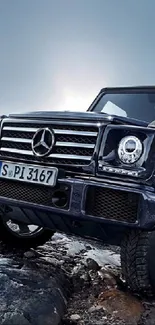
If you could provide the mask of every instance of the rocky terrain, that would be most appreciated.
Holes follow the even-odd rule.
[[[24,251],[7,251],[5,247],[1,246],[0,253],[0,324],[5,325],[65,325],[140,325],[151,325],[155,324],[155,304],[153,300],[149,301],[141,297],[132,295],[121,278],[120,269],[119,247],[107,247],[95,242],[87,241],[56,234],[51,241],[36,250]]]

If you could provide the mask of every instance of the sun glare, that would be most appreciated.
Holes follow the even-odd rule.
[[[81,96],[81,95],[70,92],[66,92],[63,97],[61,101],[58,105],[57,109],[59,110],[80,111],[86,111],[91,103],[93,98],[92,96]]]

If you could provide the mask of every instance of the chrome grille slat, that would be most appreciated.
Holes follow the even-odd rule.
[[[65,130],[57,129],[52,128],[52,130],[53,130],[55,134],[66,134],[77,135],[88,136],[92,136],[96,137],[98,133],[96,132],[91,132],[87,131],[83,132],[83,131]],[[29,128],[17,127],[4,127],[3,130],[11,131],[28,132],[34,132],[34,133],[39,129],[37,128],[33,128],[27,127]]]
[[[4,137],[2,137],[1,140],[2,141],[16,142],[27,143],[31,143],[32,140],[31,139],[19,138]]]
[[[58,121],[53,120],[49,121],[31,120],[27,121],[27,120],[4,119],[2,125],[1,139],[0,150],[0,156],[9,157],[20,159],[24,159],[25,155],[27,160],[39,161],[39,156],[35,156],[32,150],[31,146],[32,138],[39,128],[50,128],[54,131],[55,137],[55,142],[54,146],[50,155],[41,159],[41,161],[45,161],[47,165],[48,162],[54,164],[54,162],[61,165],[76,165],[78,166],[89,165],[93,156],[96,144],[98,133],[98,127],[100,126],[94,123],[74,121],[75,122],[65,121]]]
[[[17,131],[21,132],[19,131],[30,132],[34,132],[34,133],[39,129],[37,128],[33,128],[27,127],[29,128],[19,127],[11,127],[5,126],[7,127],[3,127],[3,130],[13,131]]]
[[[66,158],[71,159],[86,160],[90,160],[91,158],[91,156],[86,156],[72,155],[66,154],[68,155],[62,154],[51,154],[47,157],[57,158],[68,159]],[[34,155],[32,151],[30,150],[21,150],[9,148],[4,148],[2,147],[1,149],[2,151],[16,153],[24,155],[28,155],[32,156]]]
[[[73,142],[61,142],[57,141],[56,144],[56,146],[69,147],[76,147],[87,148],[94,149],[95,147],[95,145],[93,144],[77,143]]]
[[[61,142],[57,141],[56,144],[56,146],[60,146],[73,147],[90,148],[94,149],[93,148],[96,146],[92,144],[79,143],[71,142]],[[27,139],[6,137],[2,137],[1,140],[2,141],[16,142],[25,143],[31,144],[32,139]]]

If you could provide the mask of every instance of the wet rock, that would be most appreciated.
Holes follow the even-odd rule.
[[[6,312],[4,316],[3,323],[1,324],[6,325],[10,324],[13,325],[19,324],[24,325],[29,325],[31,324],[26,317],[23,316],[25,315],[18,313],[20,312]]]
[[[72,314],[70,317],[71,320],[73,321],[77,321],[81,319],[80,315],[76,314]]]
[[[31,250],[33,251],[28,251],[24,252],[24,257],[28,258],[29,259],[36,257],[36,255],[35,251]]]
[[[89,308],[88,312],[91,313],[101,310],[103,310],[103,306],[99,305],[95,306],[93,306]]]
[[[93,247],[90,245],[86,245],[86,250],[88,251],[92,249]]]
[[[117,285],[116,278],[115,279],[114,275],[110,274],[108,271],[101,269],[103,270],[99,270],[98,273],[99,279],[100,277],[103,282],[104,280],[104,284],[108,287],[115,287]]]
[[[105,321],[107,320],[107,316],[103,316],[101,320],[96,321],[96,324],[94,325],[101,325],[106,324]]]
[[[99,278],[95,278],[91,281],[93,282],[91,283],[93,287],[95,287],[100,286],[100,282]]]
[[[83,275],[85,271],[84,266],[80,264],[77,264],[77,265],[73,267],[72,274],[73,275],[78,275],[82,274]]]
[[[154,325],[155,323],[155,307],[154,305],[153,307],[151,303],[150,306],[146,308],[138,324],[139,325]]]
[[[89,273],[85,272],[87,273],[82,274],[80,277],[80,279],[86,282],[90,282],[91,279]]]
[[[64,264],[55,258],[53,257],[43,256],[45,257],[40,257],[40,260],[47,263],[52,265],[55,266],[61,265]]]
[[[89,270],[97,271],[100,270],[100,266],[98,264],[94,259],[88,258],[86,261],[86,265]]]
[[[60,271],[55,274],[55,270],[51,268],[46,270],[41,268],[37,269],[32,267],[27,264],[17,269],[18,260],[14,261],[11,259],[4,259],[4,265],[3,262],[3,257],[0,261],[0,325],[43,325],[54,325],[58,324],[66,308],[67,298],[64,288],[67,284],[63,273]]]
[[[100,283],[98,282],[101,282],[98,276],[98,273],[97,272],[93,270],[89,270],[88,273],[92,282],[92,286],[93,285],[97,284],[96,285]]]

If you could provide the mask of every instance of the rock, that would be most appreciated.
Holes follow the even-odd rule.
[[[92,282],[97,281],[98,283],[97,273],[92,270],[89,270],[88,273],[90,277],[91,281],[94,281]]]
[[[84,273],[84,274],[80,276],[80,279],[84,280],[86,282],[90,282],[91,279],[89,274],[88,273]]]
[[[3,263],[3,257],[0,261],[0,325],[35,325],[33,324],[41,325],[58,325],[65,311],[67,302],[66,289],[68,286],[68,282],[61,270],[55,274],[55,270],[51,267],[46,269],[39,268],[39,270],[28,265],[23,264],[23,267],[20,263],[20,268],[17,268],[18,262],[17,258],[15,262],[11,259],[4,259],[4,266]]]
[[[83,265],[79,264],[77,264],[77,265],[73,267],[72,274],[72,275],[76,275],[81,274],[83,275],[85,271],[85,269]]]
[[[97,271],[101,268],[100,267],[96,261],[90,258],[89,257],[86,261],[86,265],[89,270]]]
[[[111,289],[109,289],[102,292],[99,296],[98,300],[98,304],[102,306],[108,313],[113,315],[116,319],[118,318],[124,321],[128,324],[137,325],[138,321],[140,320],[141,316],[144,311],[144,308],[142,304],[137,298],[126,292],[122,292],[115,288]]]
[[[107,316],[103,316],[101,320],[97,321],[96,321],[95,325],[101,325],[106,324],[105,321],[107,320]]]
[[[16,312],[6,312],[4,316],[3,323],[1,324],[6,325],[10,324],[13,325],[19,324],[24,325],[28,325],[33,324],[29,322],[28,319],[25,318],[24,315],[20,314],[21,313],[14,311]]]
[[[24,253],[24,257],[29,258],[27,259],[31,258],[29,259],[36,257],[35,251],[27,251],[25,252]]]
[[[62,265],[62,263],[60,263],[60,261],[53,257],[49,257],[45,256],[44,257],[40,257],[40,260],[47,263],[48,264],[52,264],[54,266]]]
[[[104,282],[106,286],[111,287],[115,287],[117,284],[116,280],[114,276],[115,275],[113,275],[106,271],[102,269],[98,271],[98,275]]]
[[[91,250],[93,247],[91,245],[87,245],[86,243],[86,250]]]
[[[91,313],[101,310],[103,310],[103,307],[100,305],[96,305],[98,306],[93,306],[89,308],[88,312]]]
[[[81,266],[80,265],[76,265],[74,268],[73,266],[72,275],[76,275],[80,272],[81,268]]]
[[[154,325],[155,323],[155,308],[154,306],[150,306],[143,314],[138,325]]]
[[[70,317],[71,321],[77,321],[81,319],[80,315],[78,314],[72,314]]]
[[[91,277],[93,287],[97,287],[98,286],[99,288],[100,284],[100,280],[97,278],[92,279]]]

